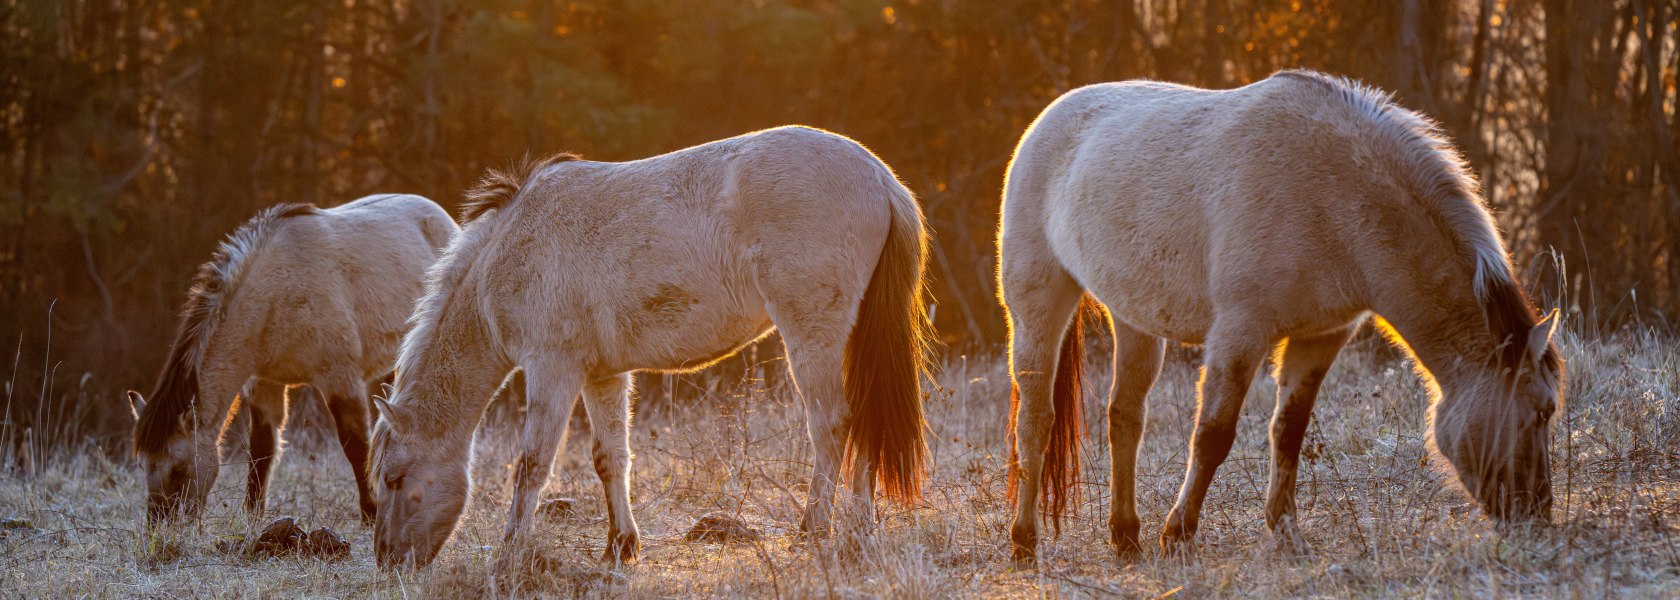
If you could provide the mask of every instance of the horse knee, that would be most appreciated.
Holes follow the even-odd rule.
[[[598,476],[604,483],[610,481],[617,475],[622,473],[627,469],[630,462],[629,453],[623,449],[615,448],[610,448],[601,444],[597,441],[592,448],[591,456],[593,465]]]

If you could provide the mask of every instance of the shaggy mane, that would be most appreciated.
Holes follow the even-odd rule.
[[[417,300],[396,359],[393,399],[404,386],[405,374],[412,372],[421,360],[420,355],[435,335],[439,322],[471,269],[481,247],[492,238],[495,220],[484,217],[509,206],[517,199],[521,190],[537,172],[549,166],[581,159],[576,154],[560,153],[537,159],[527,156],[508,169],[490,169],[466,193],[461,209],[461,229],[426,273],[424,294]],[[389,435],[382,425],[375,424],[371,458],[376,464]],[[391,417],[381,414],[379,422]]]
[[[1400,146],[1401,163],[1395,171],[1458,243],[1459,256],[1473,269],[1473,289],[1496,343],[1502,343],[1498,363],[1514,372],[1526,352],[1527,331],[1538,323],[1538,315],[1517,280],[1497,228],[1465,159],[1436,121],[1394,103],[1392,94],[1344,77],[1333,77],[1316,71],[1295,69],[1277,72],[1276,76],[1313,83],[1344,101]],[[1560,364],[1555,348],[1547,348],[1545,361]]]
[[[550,166],[566,162],[581,160],[580,156],[569,153],[560,153],[541,158],[534,158],[528,154],[507,169],[490,168],[465,194],[465,198],[460,208],[461,222],[463,226],[490,211],[511,205],[520,190],[535,172]]]

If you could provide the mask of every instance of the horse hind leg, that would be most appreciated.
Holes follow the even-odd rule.
[[[640,557],[639,531],[629,501],[629,472],[633,458],[629,445],[631,374],[625,373],[590,383],[584,390],[585,404],[594,436],[592,459],[607,501],[609,526],[603,560],[615,563],[633,563]],[[568,411],[556,416],[562,419],[569,417]]]
[[[805,410],[807,434],[813,446],[813,467],[807,503],[801,522],[801,532],[807,536],[824,537],[830,533],[832,514],[852,413],[843,385],[843,338],[825,343],[795,332],[784,332],[791,372]],[[867,457],[859,457],[861,462],[855,467],[866,473],[871,467]],[[869,506],[864,512],[872,514],[872,498],[866,497],[861,501]],[[863,488],[853,490],[860,493],[874,488],[871,481]]]
[[[1215,472],[1228,455],[1233,443],[1242,405],[1257,368],[1269,348],[1270,340],[1255,332],[1249,320],[1222,316],[1217,318],[1207,339],[1203,371],[1198,387],[1197,419],[1192,436],[1187,472],[1177,500],[1168,517],[1160,539],[1164,552],[1175,553],[1184,550],[1197,529],[1201,508]]]
[[[1109,522],[1112,543],[1121,558],[1133,558],[1142,551],[1139,541],[1140,523],[1136,508],[1136,463],[1146,418],[1146,398],[1162,368],[1165,344],[1163,339],[1152,337],[1120,324],[1114,324],[1114,379],[1108,411],[1108,432],[1110,447],[1112,501]]]
[[[1063,338],[1081,300],[1083,289],[1066,271],[1052,261],[1017,257],[1011,244],[1006,243],[1002,258],[1001,282],[1010,325],[1010,374],[1012,381],[1014,456],[1015,517],[1011,528],[1012,558],[1016,564],[1026,566],[1036,562],[1041,495],[1050,491],[1063,495],[1071,490],[1042,490],[1043,477],[1056,414],[1052,396]]]
[[[834,502],[853,414],[844,384],[846,348],[879,257],[879,250],[851,253],[844,240],[822,239],[836,250],[814,254],[804,250],[814,242],[793,238],[777,240],[780,262],[759,265],[759,284],[764,293],[766,313],[783,338],[790,374],[806,414],[806,430],[813,447],[813,465],[806,506],[801,519],[801,535],[818,538],[828,536],[833,528]],[[859,516],[869,516],[873,510],[872,498],[859,499],[868,505]],[[866,470],[874,467],[866,460],[855,467]],[[834,229],[813,229],[819,238]]]
[[[1279,384],[1277,402],[1270,428],[1270,439],[1272,452],[1266,508],[1266,522],[1281,547],[1297,553],[1306,549],[1296,521],[1296,484],[1299,458],[1303,441],[1322,381],[1339,352],[1349,338],[1352,327],[1314,336],[1296,336],[1287,342],[1277,377]]]

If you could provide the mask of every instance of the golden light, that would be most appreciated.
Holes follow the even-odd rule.
[[[889,26],[895,24],[896,20],[896,16],[894,8],[890,6],[887,6],[882,9],[881,13],[883,21]]]
[[[346,86],[347,80],[343,77],[334,77],[331,83],[333,88],[342,88]]]

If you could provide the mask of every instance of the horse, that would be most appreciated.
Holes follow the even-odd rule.
[[[527,408],[504,543],[523,540],[580,392],[595,440],[591,455],[608,504],[608,536],[602,559],[619,564],[637,561],[641,543],[629,501],[632,372],[693,372],[715,363],[776,329],[782,337],[815,455],[802,531],[826,536],[839,472],[849,470],[856,516],[872,523],[875,483],[891,501],[910,502],[918,498],[927,458],[920,383],[932,334],[923,298],[928,244],[924,219],[913,196],[882,161],[857,142],[830,132],[795,126],[765,130],[630,162],[594,162],[563,154],[488,173],[470,190],[462,212],[463,232],[434,267],[399,354],[393,395],[379,404],[373,447],[377,489],[376,552],[380,566],[427,567],[455,529],[472,484],[468,470],[475,427],[497,383],[515,366],[525,373]]]
[[[1159,538],[1169,554],[1189,549],[1212,476],[1231,448],[1241,405],[1260,364],[1275,355],[1278,394],[1270,429],[1271,462],[1264,520],[1284,549],[1303,549],[1295,519],[1296,464],[1320,384],[1341,348],[1369,314],[1388,340],[1409,353],[1430,397],[1428,424],[1432,456],[1488,515],[1501,523],[1548,521],[1552,498],[1548,460],[1550,422],[1565,389],[1563,362],[1552,340],[1559,319],[1555,310],[1541,320],[1515,277],[1507,252],[1464,161],[1435,123],[1356,81],[1293,69],[1241,88],[1219,91],[1148,81],[1097,84],[1072,90],[1049,105],[1024,134],[1007,169],[998,242],[1000,296],[1008,316],[1012,383],[1010,489],[1015,499],[1011,554],[1018,564],[1035,562],[1041,512],[1058,530],[1080,466],[1083,321],[1106,320],[1114,337],[1114,374],[1108,413],[1111,471],[1110,540],[1123,559],[1140,552],[1134,478],[1148,390],[1161,370],[1165,340],[1203,345],[1204,362],[1185,478]]]
[[[458,229],[446,210],[420,195],[388,194],[365,197],[327,210],[308,204],[283,204],[264,209],[229,235],[196,273],[168,358],[149,399],[134,391],[127,392],[136,421],[132,449],[146,467],[148,521],[155,523],[180,515],[198,516],[221,467],[219,441],[241,405],[250,411],[249,464],[245,510],[258,515],[264,508],[269,476],[280,453],[278,442],[288,407],[284,390],[287,384],[308,384],[324,398],[336,424],[337,436],[357,480],[361,519],[370,522],[374,509],[366,474],[368,439],[368,384],[389,375],[412,306],[423,290],[424,273]]]

